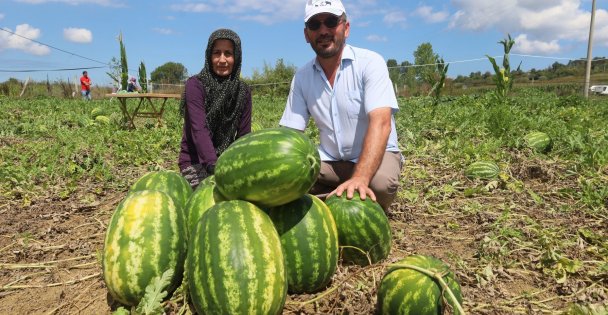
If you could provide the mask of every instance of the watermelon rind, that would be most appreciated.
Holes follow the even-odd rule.
[[[493,179],[497,177],[500,173],[500,169],[498,165],[494,162],[490,161],[477,161],[472,163],[466,168],[464,173],[467,178],[472,179]]]
[[[182,210],[167,193],[159,191],[144,190],[129,194],[118,206],[111,219],[106,232],[102,260],[102,265],[104,280],[110,294],[118,301],[124,304],[133,306],[137,305],[145,293],[145,289],[155,277],[160,277],[166,270],[171,269],[175,272],[167,291],[171,294],[181,283],[186,252],[185,220]]]
[[[316,196],[307,194],[300,198],[287,204],[271,208],[266,210],[273,222],[280,237],[286,265],[288,282],[288,291],[292,293],[313,293],[327,286],[336,270],[339,254],[337,229],[332,215],[326,204]]]
[[[527,146],[537,152],[546,153],[551,150],[553,143],[551,139],[548,134],[539,131],[535,131],[528,134],[524,136],[524,140]]]
[[[208,209],[217,203],[225,200],[217,190],[214,181],[210,180],[204,180],[191,195],[184,209],[188,224],[187,225],[187,233],[190,233],[203,215]]]
[[[338,232],[339,242],[339,246],[342,247],[342,260],[347,263],[351,263],[363,266],[375,263],[387,258],[390,252],[392,240],[392,235],[390,225],[387,217],[381,206],[370,198],[362,200],[357,192],[355,192],[352,199],[348,199],[345,192],[341,196],[333,195],[327,198],[325,202],[329,208],[334,218]]]
[[[288,128],[282,127],[265,129],[245,135],[237,140],[227,148],[217,160],[214,174],[217,187],[223,196],[230,200],[240,199],[252,202],[261,207],[273,207],[288,203],[301,197],[310,189],[316,180],[320,170],[320,159],[318,151],[314,144],[304,133]]]
[[[178,205],[183,209],[192,193],[192,188],[185,178],[178,172],[170,170],[162,170],[158,171],[152,171],[145,174],[137,180],[130,188],[129,192],[133,192],[145,190],[156,190],[164,192],[171,196]]]
[[[287,294],[287,281],[283,255],[279,236],[271,220],[265,212],[253,204],[242,200],[221,201],[207,210],[191,233],[186,264],[190,296],[198,314],[281,314]]]
[[[454,274],[445,263],[435,257],[422,255],[412,255],[395,263],[396,267],[391,267],[383,277],[377,295],[377,313],[384,315],[431,315],[444,314],[448,308],[454,314],[461,314],[447,292],[443,290],[437,280],[417,270],[397,266],[403,264],[415,266],[437,274],[441,274],[443,280],[451,290],[458,303],[462,306],[462,296],[460,286],[456,279]]]

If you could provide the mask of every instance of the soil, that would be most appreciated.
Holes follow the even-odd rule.
[[[530,193],[515,193],[508,186],[509,180],[496,184],[466,180],[459,171],[421,160],[409,160],[404,168],[404,190],[414,194],[400,194],[388,213],[392,228],[393,242],[391,254],[385,262],[365,267],[340,265],[329,288],[316,294],[289,296],[283,314],[372,314],[375,308],[377,288],[388,265],[410,254],[428,254],[443,260],[451,266],[461,284],[465,310],[470,314],[515,314],[560,313],[571,303],[606,303],[608,296],[606,272],[595,274],[598,264],[607,260],[606,251],[597,253],[606,243],[592,244],[574,236],[581,227],[590,230],[606,242],[607,236],[606,207],[595,215],[587,211],[559,211],[565,207],[577,209],[585,207],[561,191],[578,190],[575,178],[556,176],[563,173],[563,166],[541,162],[513,165],[510,170],[512,178],[518,178],[526,188],[543,198],[543,202],[535,202]],[[109,297],[102,277],[100,260],[106,227],[115,208],[125,195],[126,191],[104,190],[98,185],[88,182],[79,186],[68,198],[62,199],[52,194],[29,200],[24,198],[0,199],[0,314],[109,314],[115,305]],[[569,274],[565,283],[558,283],[557,276],[539,265],[544,253],[541,240],[534,237],[539,230],[550,232],[565,228],[568,242],[576,239],[580,244],[558,247],[568,257],[584,262],[582,268]],[[164,306],[167,314],[176,314],[184,309],[183,300],[174,298]],[[487,188],[485,192],[466,196],[466,188]],[[497,233],[502,227],[517,231],[519,237],[507,238],[508,230]]]

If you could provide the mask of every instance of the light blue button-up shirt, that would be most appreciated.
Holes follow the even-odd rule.
[[[340,68],[335,77],[333,89],[316,58],[311,61],[297,71],[292,81],[290,92],[284,112],[279,125],[299,130],[304,130],[311,115],[319,131],[320,144],[319,149],[321,160],[326,161],[333,161],[340,160],[357,162],[361,153],[363,142],[369,123],[368,114],[375,109],[389,106],[394,114],[399,108],[387,67],[382,56],[372,51],[346,45],[343,51]],[[399,152],[394,116],[391,119],[391,128],[386,151]]]

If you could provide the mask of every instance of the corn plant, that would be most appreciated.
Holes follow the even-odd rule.
[[[492,64],[495,74],[494,81],[496,85],[496,89],[494,92],[494,96],[498,102],[504,103],[506,101],[508,94],[512,88],[513,84],[513,80],[510,79],[511,70],[510,68],[509,55],[510,51],[515,42],[511,37],[509,33],[507,38],[498,42],[503,45],[504,53],[502,68],[497,65],[495,58],[488,55],[486,56]],[[516,71],[520,70],[521,62],[520,64]]]
[[[437,56],[435,61],[436,69],[435,71],[427,74],[426,79],[427,83],[431,84],[431,89],[428,95],[432,95],[433,99],[433,105],[436,106],[439,102],[440,97],[442,88],[445,86],[445,82],[446,76],[449,66],[449,64],[444,63],[444,59]]]

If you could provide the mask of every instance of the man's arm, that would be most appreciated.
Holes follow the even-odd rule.
[[[383,107],[372,110],[369,114],[369,125],[364,138],[362,151],[351,178],[337,187],[330,195],[335,194],[341,196],[344,191],[346,191],[348,200],[352,198],[355,190],[359,192],[361,199],[365,199],[369,195],[374,202],[376,199],[374,192],[368,187],[371,181],[379,167],[385,153],[387,143],[391,130],[392,107]]]

